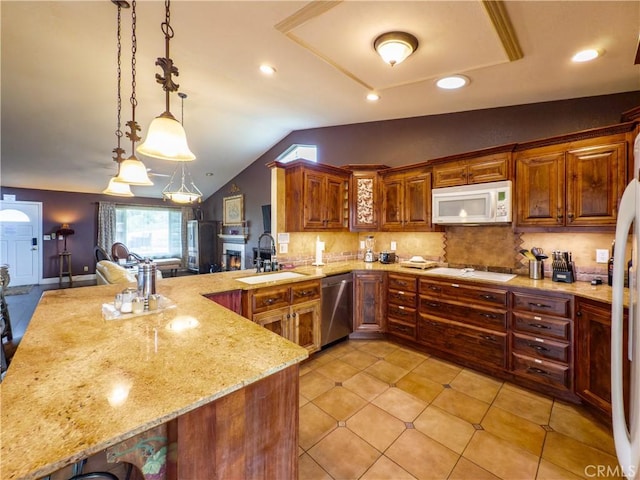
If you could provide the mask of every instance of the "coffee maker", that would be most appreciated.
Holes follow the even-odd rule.
[[[367,262],[373,262],[377,261],[377,259],[373,251],[374,245],[375,245],[375,241],[374,237],[370,235],[365,238],[365,243],[366,251],[364,255],[364,261]]]

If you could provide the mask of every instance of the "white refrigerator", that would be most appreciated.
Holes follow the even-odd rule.
[[[640,226],[640,187],[639,183],[640,157],[640,134],[634,142],[634,177],[625,190],[620,203],[616,231],[616,248],[614,254],[613,289],[611,328],[611,384],[612,418],[615,446],[618,460],[627,479],[632,480],[640,477],[640,367],[638,359],[640,352],[640,327],[638,305],[640,278],[639,258]],[[628,355],[631,362],[630,370],[631,374],[629,392],[629,411],[625,413],[623,397],[623,322],[624,276],[627,266],[625,259],[625,251],[630,232],[632,232],[632,266],[629,272]]]

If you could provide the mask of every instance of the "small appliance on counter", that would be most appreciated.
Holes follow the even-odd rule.
[[[365,242],[366,251],[364,255],[364,261],[367,262],[373,262],[377,261],[377,259],[373,249],[375,245],[375,240],[373,236],[370,235],[366,237]]]
[[[379,262],[383,264],[391,264],[396,262],[396,253],[394,252],[382,251],[379,255]]]
[[[553,251],[552,256],[552,281],[558,282],[571,283],[575,282],[575,266],[572,260],[572,253],[565,251]]]

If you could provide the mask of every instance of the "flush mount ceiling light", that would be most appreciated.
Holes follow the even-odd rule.
[[[170,22],[170,0],[165,0],[165,21],[160,25],[165,37],[165,57],[156,59],[155,64],[163,69],[164,77],[156,73],[156,81],[161,84],[165,94],[165,111],[151,122],[147,134],[146,140],[139,146],[137,151],[144,155],[159,159],[175,161],[191,161],[196,158],[188,146],[185,131],[181,123],[177,121],[170,111],[170,93],[178,90],[179,85],[174,82],[172,76],[179,74],[178,69],[174,64],[169,52],[170,40],[174,35]]]
[[[577,53],[572,57],[572,61],[577,63],[586,62],[593,60],[599,57],[604,53],[603,50],[595,49],[586,49]]]
[[[113,153],[117,155],[111,158],[116,162],[118,167],[116,176],[120,174],[120,166],[123,160],[124,151],[121,147],[121,138],[123,134],[121,130],[121,8],[129,8],[128,2],[121,0],[111,0],[117,7],[117,128],[115,133],[117,138],[117,147],[113,149]],[[117,182],[115,178],[111,178],[106,189],[101,193],[114,196],[133,197],[134,195],[130,189],[130,185],[126,183]]]
[[[119,162],[119,174],[114,178],[114,182],[125,183],[132,185],[149,186],[154,183],[149,179],[145,165],[135,157],[135,143],[141,139],[137,133],[141,129],[135,119],[135,113],[137,102],[135,89],[136,81],[136,54],[137,48],[136,25],[136,0],[133,0],[131,5],[132,13],[132,54],[131,58],[132,76],[132,91],[130,101],[132,108],[132,119],[125,124],[131,129],[126,135],[131,141],[131,156],[126,160]]]
[[[367,94],[366,99],[371,102],[374,102],[379,100],[380,99],[380,95],[374,92],[371,92]]]
[[[460,88],[466,86],[469,82],[469,78],[465,76],[461,75],[451,75],[453,76],[444,77],[438,80],[436,84],[439,88],[451,90]]]
[[[385,33],[377,37],[374,42],[374,48],[384,61],[393,67],[403,61],[418,49],[418,41],[416,37],[411,34],[404,32],[395,31]]]
[[[259,68],[262,73],[270,76],[275,74],[276,70],[275,68],[271,66],[266,64],[262,64]]]

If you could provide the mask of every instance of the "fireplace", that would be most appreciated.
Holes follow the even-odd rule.
[[[224,254],[225,258],[225,262],[224,263],[226,271],[241,270],[242,268],[242,252],[239,250],[231,250],[227,249]]]

